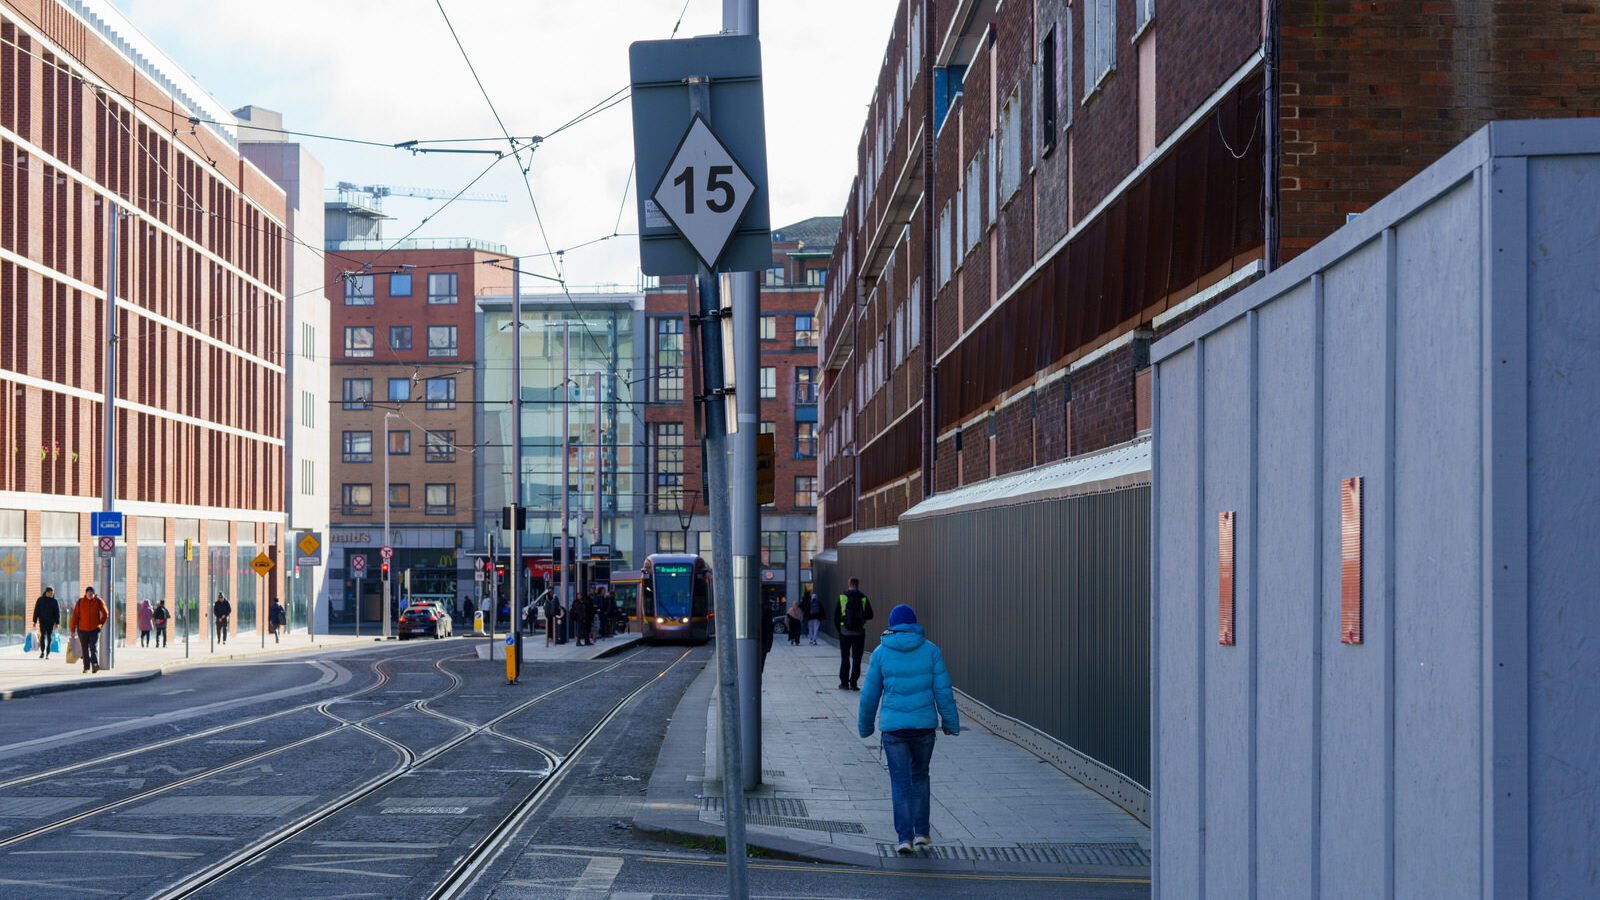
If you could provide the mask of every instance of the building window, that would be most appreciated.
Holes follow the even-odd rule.
[[[372,431],[344,431],[342,435],[343,451],[343,463],[370,463],[373,457],[372,440]]]
[[[794,371],[795,377],[795,402],[803,404],[813,404],[817,402],[816,367],[796,367]]]
[[[759,335],[761,341],[775,341],[777,338],[777,316],[773,315],[762,315],[760,318],[760,330]]]
[[[315,412],[316,408],[314,394],[308,391],[301,391],[301,426],[308,428],[315,428]]]
[[[651,468],[654,474],[655,507],[657,511],[675,511],[683,508],[684,463],[684,426],[680,423],[652,423]]]
[[[428,278],[428,303],[436,305],[443,304],[456,304],[458,300],[456,273],[429,273]]]
[[[1038,135],[1038,156],[1045,157],[1056,148],[1056,110],[1061,109],[1061,98],[1055,80],[1062,62],[1056,57],[1056,24],[1051,24],[1043,39],[1038,42],[1038,61],[1033,65],[1039,81],[1034,90],[1034,101],[1038,108],[1038,114],[1034,121],[1034,130]]]
[[[307,496],[312,496],[316,494],[315,483],[315,468],[313,460],[302,459],[300,476],[301,494]]]
[[[387,383],[387,401],[397,403],[410,400],[411,382],[410,378],[388,378]]]
[[[655,399],[659,401],[682,401],[684,384],[683,359],[683,320],[676,317],[655,318]]]
[[[785,283],[785,271],[783,266],[773,266],[766,270],[764,282],[768,286],[783,286]]]
[[[345,342],[344,351],[346,358],[370,358],[374,356],[374,328],[370,326],[347,326],[344,330]]]
[[[302,323],[301,342],[300,352],[302,357],[308,360],[314,360],[316,347],[315,327],[308,323]]]
[[[427,462],[455,462],[456,448],[454,441],[455,430],[447,431],[426,431],[425,436],[425,458]]]
[[[412,326],[390,326],[389,331],[389,345],[392,350],[412,350]]]
[[[817,476],[796,476],[794,480],[795,501],[794,506],[801,508],[815,508],[817,504]]]
[[[656,553],[682,553],[686,552],[685,532],[680,531],[657,531],[656,536]]]
[[[801,570],[809,570],[812,566],[812,561],[817,551],[817,531],[801,531],[799,535],[800,565]]]
[[[776,372],[776,367],[760,367],[760,374],[759,399],[777,399]]]
[[[374,288],[372,275],[347,274],[344,279],[344,299],[345,305],[353,306],[366,305],[373,305]]]
[[[344,483],[342,487],[341,497],[343,512],[347,515],[367,515],[371,513],[372,501],[372,487],[370,483],[364,484]]]
[[[390,455],[402,456],[411,454],[411,432],[407,430],[389,431],[388,443]]]
[[[412,293],[412,275],[407,273],[396,273],[389,276],[389,296],[394,297],[410,297]]]
[[[818,333],[816,328],[815,317],[810,315],[801,315],[796,317],[794,343],[796,347],[802,347],[813,348],[817,346],[818,340]]]
[[[343,382],[343,410],[366,410],[371,408],[373,382],[371,378],[345,378]]]
[[[786,532],[778,531],[763,531],[760,535],[761,544],[760,548],[761,566],[766,567],[780,568],[785,566],[787,561]]]
[[[1135,34],[1141,32],[1153,18],[1155,11],[1155,0],[1135,0],[1136,20]]]
[[[445,326],[428,326],[428,357],[453,357],[457,355],[457,326],[449,325]]]
[[[696,532],[696,539],[698,548],[697,553],[706,563],[709,568],[713,560],[713,534],[708,531]]]
[[[451,483],[431,483],[426,485],[425,504],[425,514],[430,515],[453,515],[455,511],[455,485]]]
[[[1105,76],[1113,70],[1116,56],[1115,37],[1115,0],[1086,0],[1084,7],[1084,69],[1085,79],[1084,90],[1086,98],[1094,93]]]
[[[814,287],[820,287],[825,286],[826,280],[826,269],[820,268],[811,268],[806,271],[806,285]]]
[[[456,396],[455,381],[454,376],[427,378],[426,383],[426,408],[430,410],[443,410],[454,409]]]
[[[393,508],[405,509],[410,507],[409,483],[402,484],[393,483],[388,486],[389,496],[389,505]]]
[[[1020,85],[1013,92],[1002,111],[999,135],[999,202],[1001,206],[1007,205],[1021,189],[1023,177],[1023,153],[1021,123],[1022,111],[1022,98]]]
[[[759,423],[758,434],[775,434],[775,422],[771,421],[761,421]]]
[[[796,422],[795,453],[796,458],[814,458],[817,454],[818,443],[817,424],[813,422]]]

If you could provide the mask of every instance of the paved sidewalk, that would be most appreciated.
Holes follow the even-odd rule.
[[[748,839],[752,845],[807,858],[891,867],[1055,870],[1110,875],[1148,875],[1149,829],[1128,813],[1023,748],[966,719],[959,737],[938,736],[931,769],[935,848],[908,859],[895,857],[890,790],[878,732],[864,741],[856,733],[859,693],[837,690],[838,651],[831,645],[791,647],[780,639],[768,659],[763,694],[763,787],[749,797]],[[678,833],[722,834],[721,785],[716,779],[716,734],[713,701],[714,665],[688,693],[674,718],[674,729],[692,715],[698,734],[669,735],[638,827]]]
[[[153,679],[177,667],[246,660],[279,654],[370,647],[375,643],[371,636],[319,635],[314,640],[303,633],[282,636],[281,643],[274,643],[269,636],[264,648],[258,635],[230,636],[230,642],[209,649],[205,639],[191,639],[189,655],[185,657],[181,638],[162,648],[119,645],[115,652],[116,668],[89,675],[83,674],[80,663],[66,664],[64,633],[62,651],[45,660],[39,658],[36,651],[25,654],[20,644],[0,648],[0,700],[20,699],[24,697],[67,690],[132,683]]]

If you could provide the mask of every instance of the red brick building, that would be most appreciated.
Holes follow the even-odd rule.
[[[1140,813],[1148,777],[1149,527],[1149,342],[1328,235],[1490,120],[1599,114],[1600,2],[1540,0],[1434,3],[1337,0],[1039,0],[1032,2],[901,0],[858,148],[858,163],[822,301],[824,546],[817,581],[830,594],[850,575],[862,576],[867,592],[917,598],[939,631],[953,675],[977,698],[1065,743],[1077,774]]]
[[[283,529],[285,196],[262,172],[239,156],[233,118],[109,3],[5,0],[0,6],[0,385],[0,641],[17,640],[35,597],[48,585],[63,599],[75,599],[86,585],[106,587],[90,541],[89,512],[101,509],[103,395],[110,212],[120,210],[118,314],[116,507],[128,516],[114,561],[114,597],[131,625],[135,598],[157,601],[226,593],[234,603],[236,630],[261,628],[266,601],[280,595],[282,566],[263,579],[247,567],[258,553],[282,560]],[[193,563],[181,559],[186,540],[195,548]]]
[[[763,595],[795,597],[812,586],[811,560],[818,548],[817,524],[820,384],[817,363],[818,331],[816,313],[840,219],[820,216],[773,231],[773,263],[761,277],[761,428],[775,434],[775,503],[763,508],[760,558]],[[689,279],[665,278],[646,292],[645,352],[650,390],[645,408],[648,506],[645,521],[646,552],[688,551],[711,557],[708,507],[702,491],[702,459],[695,429],[688,323]]]
[[[474,469],[477,423],[477,297],[510,293],[511,273],[504,247],[472,239],[436,239],[396,242],[373,238],[346,238],[351,210],[346,198],[330,205],[326,263],[331,299],[330,433],[331,447],[329,554],[330,623],[337,627],[354,627],[360,584],[362,622],[382,623],[380,561],[386,499],[389,509],[393,596],[398,598],[404,573],[411,571],[411,595],[441,600],[451,606],[473,588],[471,558],[478,519]],[[357,554],[366,557],[367,577],[358,583],[348,561]]]

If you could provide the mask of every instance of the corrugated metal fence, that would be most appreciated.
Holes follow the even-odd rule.
[[[821,596],[835,599],[851,575],[858,576],[876,611],[869,646],[874,646],[894,603],[912,603],[930,638],[942,647],[957,687],[1000,712],[1023,721],[1147,788],[1149,783],[1149,712],[1150,488],[1146,485],[1076,497],[979,508],[903,520],[897,543],[847,544],[838,548],[838,561],[816,566]]]

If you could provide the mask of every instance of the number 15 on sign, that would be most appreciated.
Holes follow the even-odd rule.
[[[755,194],[756,186],[704,119],[697,115],[692,120],[652,196],[656,204],[688,242],[707,267],[714,268],[734,231],[743,212]]]

